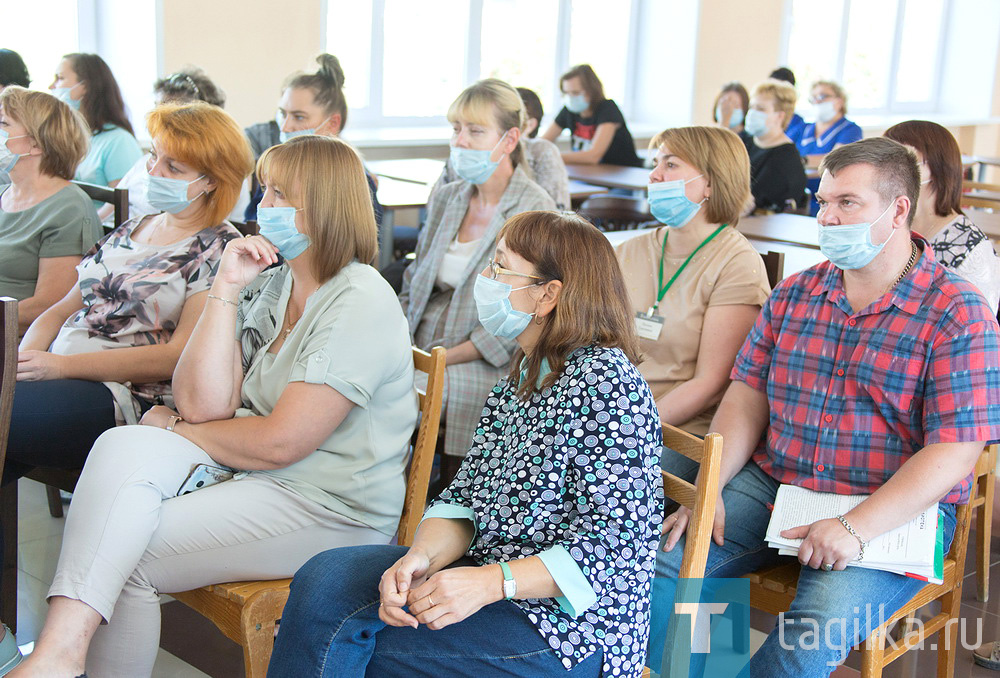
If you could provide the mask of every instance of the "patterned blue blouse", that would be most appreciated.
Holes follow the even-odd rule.
[[[640,676],[644,662],[649,626],[650,589],[663,510],[663,493],[659,462],[662,441],[659,415],[647,383],[621,350],[590,346],[570,354],[557,381],[523,402],[516,394],[516,385],[503,378],[489,395],[470,450],[454,480],[426,512],[425,517],[467,518],[474,521],[477,532],[467,553],[480,565],[539,555],[563,593],[559,598],[515,600],[568,669],[598,650],[603,651],[603,676]]]

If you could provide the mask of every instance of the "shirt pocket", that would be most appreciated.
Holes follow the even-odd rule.
[[[864,347],[855,357],[857,383],[860,391],[858,395],[867,395],[889,423],[902,421],[908,424],[919,424],[921,420],[926,364],[926,355],[922,346],[906,341],[901,341],[893,347]]]

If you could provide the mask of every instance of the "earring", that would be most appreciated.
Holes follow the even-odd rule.
[[[535,324],[540,326],[541,325],[543,324],[543,319],[540,317],[536,316],[535,320]]]

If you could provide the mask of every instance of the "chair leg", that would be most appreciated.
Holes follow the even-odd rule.
[[[250,628],[244,628],[244,637],[243,642],[245,674],[247,678],[265,678],[273,649],[275,625],[273,621],[269,623],[263,623]]]
[[[949,614],[949,621],[940,632],[941,636],[937,649],[938,657],[937,678],[953,678],[955,670],[955,664],[958,635],[958,626],[956,622],[960,617],[962,590],[961,578],[958,584],[951,592],[941,597],[941,612]]]
[[[54,518],[60,518],[64,515],[61,497],[59,488],[50,485],[46,485],[46,491],[50,515]]]
[[[884,667],[885,643],[888,630],[884,625],[873,631],[865,641],[860,645],[861,651],[861,678],[881,678]]]
[[[17,530],[18,484],[15,480],[0,491],[0,528],[3,532],[2,566],[0,572],[2,579],[0,583],[0,619],[9,626],[12,632],[16,633],[17,621],[17,582],[18,578],[17,557],[18,529]]]
[[[993,510],[996,477],[994,473],[988,473],[985,478],[985,490],[983,494],[984,502],[976,509],[977,535],[977,599],[982,602],[987,602],[989,595],[989,581]]]

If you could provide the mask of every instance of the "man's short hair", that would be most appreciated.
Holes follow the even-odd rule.
[[[859,164],[867,164],[874,168],[878,182],[874,188],[886,205],[897,197],[902,195],[909,198],[911,205],[907,220],[907,226],[912,224],[920,189],[920,175],[916,155],[907,147],[893,140],[883,137],[874,137],[841,146],[835,149],[825,156],[820,165],[820,172],[827,171],[834,176],[844,168]]]

